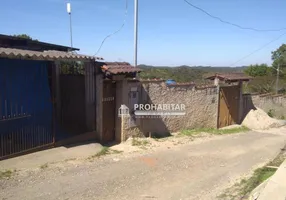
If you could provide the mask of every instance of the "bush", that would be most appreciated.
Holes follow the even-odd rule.
[[[270,109],[267,113],[269,117],[273,118],[274,116],[274,110],[272,109]]]

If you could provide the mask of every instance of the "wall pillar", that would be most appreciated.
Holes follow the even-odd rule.
[[[120,80],[116,81],[116,111],[115,118],[116,116],[115,125],[115,138],[117,142],[122,142],[125,140],[123,134],[124,136],[123,126],[124,128],[123,122],[124,124],[125,118],[123,117],[119,117],[119,108],[123,105],[128,107],[128,81],[125,79]]]
[[[219,78],[217,76],[214,80],[214,85],[217,86],[219,85]]]
[[[243,119],[243,82],[241,81],[240,80],[238,86],[239,84],[239,118],[238,116],[239,122],[237,123],[241,124]]]

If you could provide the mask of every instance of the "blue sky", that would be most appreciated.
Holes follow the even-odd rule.
[[[197,10],[189,6],[182,0],[139,0],[139,22],[138,63],[143,64],[176,66],[181,65],[197,65],[228,66],[282,34],[284,32],[256,32],[240,29],[224,24],[209,17]],[[42,41],[70,46],[69,29],[69,18],[66,12],[66,0],[2,0],[0,10],[1,34],[19,34],[24,33]],[[117,30],[124,21],[125,0],[70,0],[72,7],[74,46],[80,48],[82,53],[91,55],[95,54],[105,36]],[[261,29],[277,29],[286,27],[286,17],[285,13],[286,1],[282,0],[242,0],[238,1],[222,0],[188,0],[194,4],[223,19],[245,26]],[[133,0],[128,0],[129,4],[125,27],[121,31],[107,40],[98,55],[103,57],[108,61],[125,61],[133,63],[134,46],[133,31]],[[271,52],[285,42],[285,36],[258,52],[236,64],[237,66],[259,63],[271,63]]]

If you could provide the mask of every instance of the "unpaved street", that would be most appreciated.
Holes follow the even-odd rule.
[[[98,159],[91,162],[85,162],[77,166],[73,165],[65,168],[49,168],[36,172],[32,173],[28,176],[17,176],[9,180],[0,180],[1,187],[0,194],[0,199],[4,200],[53,200],[57,199],[66,200],[78,200],[82,199],[87,200],[96,199],[100,200],[129,199],[156,199],[165,200],[169,199],[176,200],[184,199],[195,200],[212,200],[226,188],[244,175],[250,173],[252,169],[264,164],[275,156],[285,144],[286,135],[280,134],[263,133],[249,132],[250,133],[237,134],[225,136],[219,136],[195,141],[189,144],[173,146],[170,148],[159,149],[145,154],[126,157],[123,155],[113,155]]]

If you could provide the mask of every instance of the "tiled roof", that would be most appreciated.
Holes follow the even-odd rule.
[[[128,73],[139,72],[143,71],[139,68],[133,66],[126,62],[103,62],[105,63],[100,63],[102,64],[102,68],[103,70],[111,73],[112,74],[121,74]]]
[[[21,59],[43,60],[62,60],[66,59],[79,60],[103,60],[103,58],[95,57],[73,53],[60,51],[42,51],[44,52],[25,50],[9,48],[0,48],[0,57],[2,58]]]
[[[218,73],[212,76],[207,77],[206,79],[214,80],[216,77],[220,79],[220,80],[231,81],[248,81],[253,78],[249,76],[248,76],[243,73]]]

